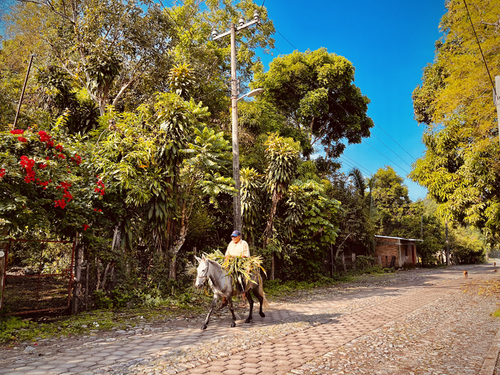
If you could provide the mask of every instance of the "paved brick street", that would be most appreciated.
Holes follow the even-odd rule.
[[[254,321],[249,325],[240,320],[235,328],[229,328],[230,321],[228,310],[223,310],[204,332],[200,329],[202,317],[193,322],[181,322],[165,331],[136,331],[119,339],[101,338],[97,341],[82,341],[77,346],[61,349],[56,353],[47,352],[40,356],[36,352],[28,354],[20,350],[0,350],[0,374],[97,374],[101,373],[132,374],[287,374],[321,373],[313,369],[319,358],[331,358],[339,355],[338,350],[359,338],[401,321],[425,307],[434,306],[437,314],[440,306],[453,295],[460,296],[463,284],[481,280],[489,280],[498,276],[489,265],[464,267],[454,267],[450,269],[430,272],[425,270],[414,271],[415,279],[400,285],[378,286],[344,291],[319,300],[301,301],[294,303],[273,303],[265,318],[254,315]],[[475,373],[483,375],[492,375],[499,346],[497,333],[500,327],[500,319],[482,313],[482,318],[488,325],[488,332],[476,332],[481,345],[475,345],[476,364],[464,373]],[[457,318],[447,324],[456,324],[453,329],[460,329],[461,319]],[[469,270],[470,278],[464,280],[462,271],[465,267]],[[485,311],[493,310],[496,301],[490,302]],[[427,373],[452,373],[445,370],[433,370]],[[359,373],[377,373],[365,368]],[[343,373],[331,370],[330,374]]]

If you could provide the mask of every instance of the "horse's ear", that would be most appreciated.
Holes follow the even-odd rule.
[[[202,255],[202,260],[205,261],[207,260],[207,258],[205,254]]]
[[[202,259],[196,256],[195,257],[195,258],[199,264],[202,260]]]

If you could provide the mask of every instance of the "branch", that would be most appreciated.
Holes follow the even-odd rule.
[[[70,17],[64,13],[57,10],[54,6],[53,2],[50,0],[15,0],[21,3],[32,3],[37,5],[44,6],[48,7],[52,12],[65,19],[69,21],[73,24],[75,24],[75,21]]]
[[[132,77],[126,84],[122,86],[120,90],[114,99],[112,103],[113,106],[117,106],[116,105],[118,101],[125,91],[139,76],[134,76],[136,77]]]

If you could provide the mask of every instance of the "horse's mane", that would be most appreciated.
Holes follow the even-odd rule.
[[[206,262],[207,261],[221,269],[222,269],[222,267],[218,262],[208,258],[206,258]]]

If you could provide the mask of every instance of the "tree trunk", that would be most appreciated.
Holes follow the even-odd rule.
[[[271,262],[271,280],[275,280],[275,255],[273,252]]]
[[[186,207],[183,207],[181,225],[179,236],[172,246],[169,249],[169,253],[171,254],[171,258],[169,268],[169,280],[176,280],[176,260],[177,256],[185,241],[187,235],[188,227],[187,222],[188,224],[188,219]]]
[[[83,249],[82,245],[78,242],[76,247],[75,264],[75,272],[73,290],[72,314],[77,314],[79,311],[79,303],[81,291],[81,269],[83,253]]]

